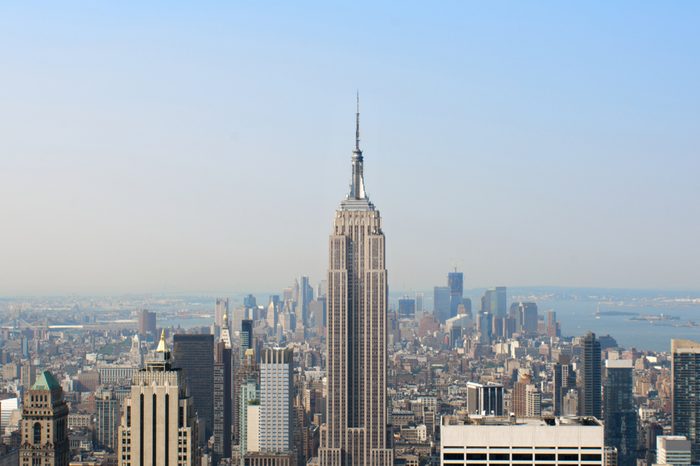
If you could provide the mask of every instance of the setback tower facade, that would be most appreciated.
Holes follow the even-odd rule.
[[[387,271],[385,267],[385,237],[381,228],[381,216],[370,201],[365,190],[363,174],[363,156],[359,146],[359,108],[357,109],[356,144],[352,157],[352,177],[349,193],[336,212],[329,247],[327,322],[328,373],[327,412],[326,423],[322,426],[319,456],[321,466],[392,466],[393,453],[388,440],[387,427],[386,378],[387,346],[386,331],[387,297]]]

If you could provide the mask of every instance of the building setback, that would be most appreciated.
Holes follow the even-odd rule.
[[[193,466],[198,462],[196,442],[197,430],[192,398],[187,396],[185,382],[182,371],[171,367],[170,355],[163,332],[153,359],[146,362],[146,367],[135,374],[132,384],[130,397],[124,400],[124,408],[119,429],[119,441],[118,466]]]
[[[386,385],[387,363],[387,271],[385,267],[385,238],[381,226],[381,218],[365,191],[363,172],[363,156],[359,146],[359,112],[358,108],[355,149],[352,158],[352,177],[350,192],[337,211],[329,244],[327,357],[327,419],[321,430],[319,456],[320,466],[393,466],[393,452],[388,441]]]

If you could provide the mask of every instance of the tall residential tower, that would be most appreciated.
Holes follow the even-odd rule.
[[[363,156],[359,146],[359,108],[357,113],[356,144],[352,159],[352,179],[349,193],[336,212],[333,229],[330,239],[329,257],[327,317],[328,378],[326,423],[322,426],[319,456],[321,466],[348,466],[352,465],[389,466],[393,464],[393,452],[388,441],[386,392],[387,356],[386,323],[388,288],[385,261],[385,238],[381,228],[380,213],[370,201],[365,190],[363,174]]]

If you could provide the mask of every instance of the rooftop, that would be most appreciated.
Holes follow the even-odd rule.
[[[502,416],[487,416],[474,415],[466,417],[445,416],[442,420],[442,425],[473,425],[496,426],[602,426],[601,421],[594,417],[579,417],[575,416],[559,417],[546,417],[542,418],[538,417],[521,417],[521,418]]]
[[[60,389],[61,387],[59,383],[49,371],[44,371],[38,375],[34,384],[32,385],[31,390],[43,390],[50,391],[56,389]]]

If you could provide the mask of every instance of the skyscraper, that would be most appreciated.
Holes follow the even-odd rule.
[[[215,325],[219,327],[223,325],[224,320],[224,316],[228,317],[229,311],[229,298],[217,298],[215,306]]]
[[[104,448],[115,451],[117,448],[117,436],[120,417],[120,403],[113,390],[102,389],[95,393],[96,415],[96,420],[95,439],[98,446]]]
[[[267,452],[288,452],[292,450],[292,415],[293,351],[289,348],[266,348],[262,351],[260,365],[260,402],[259,443],[260,451]]]
[[[525,415],[528,417],[541,417],[542,392],[533,384],[528,384],[525,389]]]
[[[500,286],[486,290],[482,298],[482,311],[490,312],[497,317],[505,317],[507,310],[507,291],[506,287]]]
[[[68,412],[68,404],[64,401],[62,388],[50,372],[44,371],[38,376],[36,381],[24,395],[24,402],[22,410],[21,431],[21,444],[19,456],[19,466],[67,466],[70,460],[67,422]]]
[[[228,320],[225,314],[222,323],[221,339],[217,344],[215,350],[215,358],[213,375],[214,379],[213,422],[214,444],[213,450],[217,459],[224,458],[231,458],[232,414],[232,351],[230,337],[228,330]]]
[[[187,466],[194,466],[198,461],[196,445],[197,430],[194,411],[191,398],[187,396],[185,381],[181,370],[171,368],[170,355],[163,333],[153,358],[146,362],[146,367],[134,374],[130,396],[124,400],[124,408],[119,429],[119,445],[118,462],[119,466],[166,466],[170,465]]]
[[[240,453],[242,458],[248,451],[259,451],[259,416],[258,383],[254,378],[250,378],[240,385],[238,398],[239,400],[239,412],[237,417],[239,424],[238,428]],[[244,464],[243,460],[240,464]]]
[[[491,383],[483,384],[472,382],[467,382],[467,408],[470,415],[503,416],[504,412],[503,408],[504,388],[502,384]]]
[[[205,432],[205,438],[209,438],[213,431],[213,402],[214,382],[213,377],[214,367],[214,337],[210,334],[174,334],[173,357],[175,366],[182,369],[189,388],[195,410]]]
[[[594,333],[590,332],[583,338],[583,349],[581,357],[581,368],[579,374],[579,415],[584,416],[593,416],[599,419],[601,418],[601,393],[602,389],[601,380],[601,349],[600,344]]]
[[[605,412],[605,436],[606,446],[617,448],[618,454],[618,465],[623,466],[635,466],[637,449],[637,414],[635,408],[633,396],[633,371],[632,360],[627,359],[623,360],[606,360],[606,376],[604,388]]]
[[[450,316],[450,287],[435,286],[434,289],[434,317],[440,322],[445,322]]]
[[[553,406],[555,416],[560,416],[564,415],[563,406],[563,399],[566,393],[571,389],[576,387],[576,380],[575,373],[568,357],[564,357],[560,356],[559,362],[556,363],[553,368],[554,381]]]
[[[256,297],[252,294],[248,294],[248,295],[244,297],[243,304],[244,308],[247,309],[252,309],[256,307],[257,305]]]
[[[139,314],[139,335],[144,336],[150,335],[152,337],[156,337],[156,316],[155,312],[151,312],[145,309],[142,309]]]
[[[537,304],[532,302],[521,302],[519,305],[519,311],[520,316],[519,319],[522,325],[519,331],[529,335],[536,335],[538,330],[538,311]]]
[[[299,292],[297,306],[297,315],[301,320],[305,329],[309,326],[309,304],[313,299],[313,287],[310,286],[308,276],[302,276],[299,280]]]
[[[278,322],[278,315],[280,302],[279,295],[271,295],[267,309],[266,319],[268,327],[274,332],[276,329]]]
[[[387,429],[387,402],[386,398],[387,348],[386,326],[388,290],[385,263],[385,238],[381,228],[380,213],[370,201],[365,191],[363,172],[363,156],[359,146],[359,112],[358,108],[355,147],[352,158],[352,177],[350,192],[336,213],[329,246],[327,346],[328,350],[327,377],[328,381],[326,423],[322,426],[319,456],[321,466],[389,466],[393,464],[393,451],[390,447]]]
[[[528,415],[528,387],[532,385],[532,376],[528,373],[521,373],[517,382],[514,384],[512,394],[512,401],[513,413],[518,417],[524,417]]]
[[[687,440],[684,436],[661,436],[656,437],[656,464],[666,464],[679,466],[682,465],[691,465],[691,442]]]
[[[415,319],[416,311],[416,304],[415,299],[410,298],[406,296],[399,299],[398,302],[398,317],[406,319]]]
[[[547,313],[547,335],[550,337],[560,337],[560,328],[559,324],[556,319],[556,312],[553,310],[549,310]]]
[[[671,343],[672,361],[672,422],[673,434],[677,436],[685,436],[691,443],[692,464],[700,463],[700,342],[673,339]]]
[[[457,310],[459,305],[462,304],[463,296],[463,273],[455,271],[448,273],[448,286],[450,290],[450,312],[449,317],[453,317],[457,315]]]
[[[234,444],[242,445],[244,432],[240,429],[247,424],[241,417],[247,408],[241,404],[243,399],[246,404],[249,398],[243,398],[243,387],[252,381],[256,387],[259,374],[254,349],[251,348],[246,350],[242,358],[237,360],[234,366],[233,401],[232,427]],[[257,398],[257,390],[254,398]]]
[[[253,349],[253,320],[246,319],[241,322],[241,331],[240,336],[241,340],[240,351],[240,357],[243,358],[247,349]]]
[[[422,315],[424,310],[423,308],[424,294],[422,293],[416,293],[415,296],[416,311],[417,313]]]

